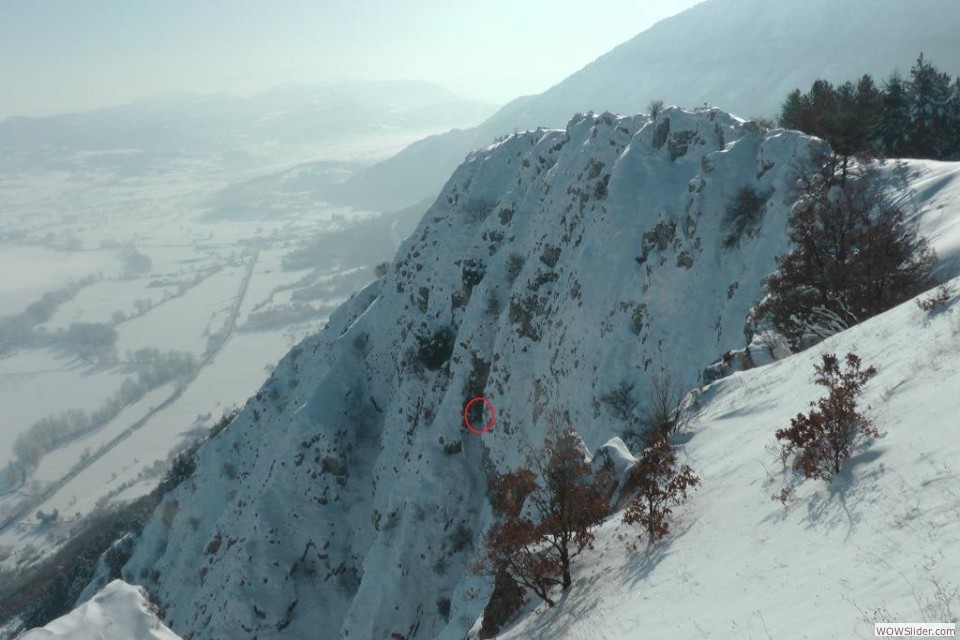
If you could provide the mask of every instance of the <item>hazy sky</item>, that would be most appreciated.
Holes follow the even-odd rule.
[[[699,0],[608,0],[602,3],[565,0],[77,0],[0,0],[0,117],[13,114],[36,115],[79,110],[128,102],[135,98],[180,91],[245,93],[290,81],[408,79],[433,81],[468,97],[501,103],[519,95],[540,92],[660,19],[697,4]]]

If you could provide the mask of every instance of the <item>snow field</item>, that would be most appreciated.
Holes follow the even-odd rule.
[[[701,477],[702,485],[677,512],[672,534],[659,545],[650,546],[614,516],[599,530],[596,548],[580,557],[573,587],[553,611],[541,606],[505,632],[503,638],[692,638],[873,638],[873,622],[950,622],[936,606],[937,584],[955,588],[960,570],[960,492],[955,481],[960,442],[953,434],[960,398],[960,279],[951,282],[951,307],[931,317],[910,302],[783,361],[721,380],[706,389],[702,413],[690,428],[690,440],[680,447],[686,460]],[[861,405],[880,431],[881,438],[864,444],[833,482],[805,480],[786,509],[771,497],[791,474],[780,462],[774,432],[823,393],[813,382],[813,366],[824,352],[845,353],[854,351],[880,372],[867,386]],[[638,551],[629,551],[620,536],[637,540]],[[960,599],[952,602],[955,617]]]

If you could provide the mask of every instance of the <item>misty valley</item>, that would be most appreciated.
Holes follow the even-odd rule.
[[[195,125],[204,135],[166,136],[172,114],[184,111],[197,118],[199,109],[188,101],[116,109],[116,113],[54,117],[42,125],[7,121],[0,126],[0,139],[5,149],[0,166],[0,260],[9,269],[0,286],[0,390],[5,408],[0,445],[0,562],[6,571],[35,563],[91,514],[149,493],[176,454],[196,441],[219,419],[251,396],[279,358],[301,339],[319,330],[335,308],[375,278],[374,267],[392,257],[398,239],[393,229],[402,216],[326,203],[316,197],[319,186],[341,181],[359,166],[390,154],[428,131],[431,121],[394,124],[392,133],[355,131],[352,136],[341,133],[350,122],[337,122],[337,135],[297,134],[304,98],[274,96],[269,112],[244,105],[244,118],[215,132],[208,120]],[[244,128],[254,117],[271,125],[267,134]],[[400,102],[405,91],[423,93],[424,87],[384,89]],[[434,126],[465,116],[454,109]],[[125,118],[138,121],[128,131],[114,125]],[[59,124],[61,133],[48,140],[41,135]],[[449,99],[445,96],[417,98],[422,103]],[[327,98],[321,89],[310,100]],[[340,120],[358,116],[351,109]]]

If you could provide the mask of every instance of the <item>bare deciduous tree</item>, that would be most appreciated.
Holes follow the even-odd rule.
[[[646,394],[639,404],[637,429],[624,432],[628,439],[645,443],[651,442],[658,437],[669,437],[683,430],[694,416],[694,412],[684,403],[686,395],[684,386],[677,381],[669,371],[652,374],[649,379]]]

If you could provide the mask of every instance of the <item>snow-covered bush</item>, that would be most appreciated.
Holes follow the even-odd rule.
[[[495,291],[491,289],[487,292],[485,308],[486,313],[492,318],[499,316],[501,309],[500,299]]]
[[[494,209],[496,205],[496,201],[480,198],[472,199],[465,203],[463,207],[463,212],[469,224],[475,224],[479,223],[486,219]]]
[[[646,304],[640,303],[634,307],[630,317],[630,328],[631,332],[638,336],[641,335],[646,325],[648,309]]]
[[[531,293],[526,295],[514,295],[510,297],[509,318],[511,323],[518,326],[518,334],[522,337],[526,337],[535,342],[539,341],[542,336],[539,324],[535,321],[546,312],[546,299],[542,296]]]
[[[555,268],[559,260],[562,251],[560,247],[548,244],[544,247],[540,256],[540,261],[544,264],[551,268]]]
[[[482,281],[485,274],[485,265],[480,261],[471,259],[467,259],[463,263],[461,271],[461,278],[464,289],[470,290]]]
[[[927,313],[932,313],[945,308],[951,297],[946,285],[941,285],[928,296],[917,300],[917,304],[920,309]]]
[[[484,394],[491,367],[490,362],[486,361],[476,352],[471,352],[471,366],[470,373],[465,383],[464,390],[465,403]],[[484,404],[478,402],[473,404],[470,408],[472,413],[470,417],[471,424],[475,424],[479,423],[483,420],[482,416]]]

